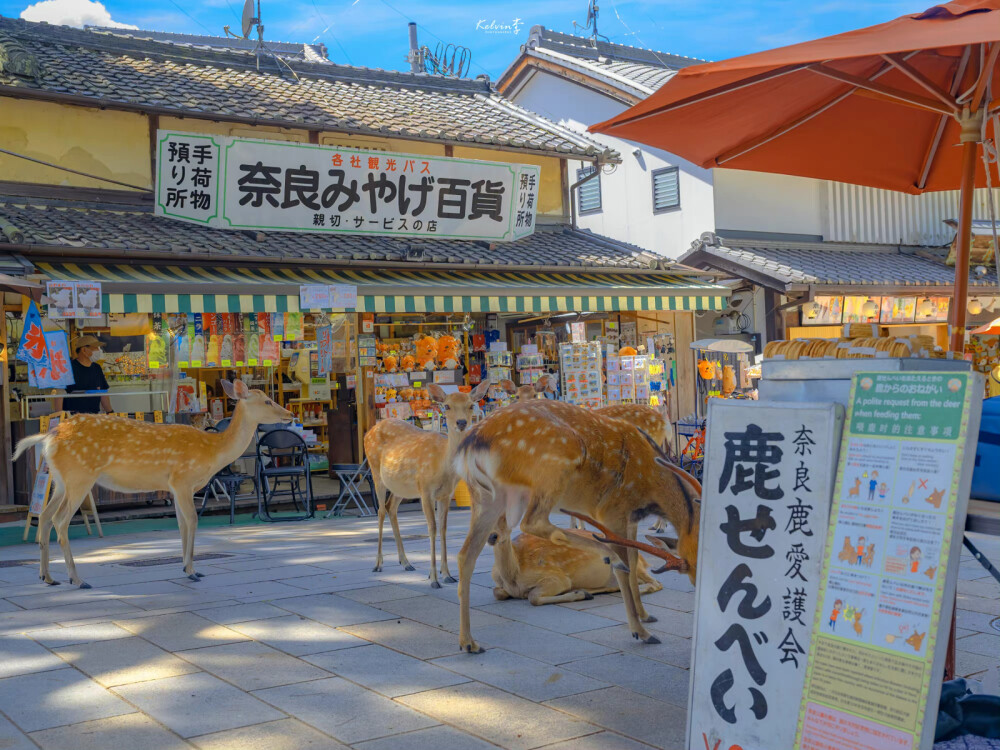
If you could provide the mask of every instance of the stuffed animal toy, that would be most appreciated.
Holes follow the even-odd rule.
[[[637,351],[634,347],[628,346],[623,346],[619,351],[619,356],[637,356]]]
[[[716,370],[713,362],[703,359],[698,362],[698,371],[703,380],[710,380],[715,379],[716,374]]]
[[[412,355],[408,354],[402,357],[400,361],[400,368],[405,372],[411,372],[414,370],[416,363],[415,359]]]
[[[432,370],[436,369],[435,361],[437,356],[438,344],[437,339],[426,334],[415,342],[416,348],[416,361],[417,367],[421,370]]]
[[[389,388],[386,392],[386,400],[389,402],[395,402],[397,399],[397,391],[393,388]]]
[[[389,355],[391,356],[385,356],[383,360],[385,372],[389,373],[393,373],[397,372],[398,368],[397,357]]]
[[[440,369],[448,369],[453,370],[458,368],[459,364],[459,345],[458,341],[455,337],[446,334],[440,337],[437,342],[438,348],[437,361]]]

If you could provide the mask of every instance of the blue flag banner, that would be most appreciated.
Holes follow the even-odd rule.
[[[24,319],[24,326],[22,335],[16,355],[17,359],[39,368],[46,368],[50,365],[45,336],[39,311],[34,301],[31,301]]]

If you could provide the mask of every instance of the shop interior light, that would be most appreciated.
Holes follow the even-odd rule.
[[[862,313],[867,318],[875,317],[878,313],[879,309],[877,304],[873,300],[869,299],[862,305]]]
[[[924,297],[919,303],[916,309],[917,315],[921,317],[929,317],[933,312],[933,305],[931,301],[928,297]]]
[[[983,309],[983,306],[979,299],[973,298],[968,301],[967,309],[970,315],[977,315],[981,313]]]

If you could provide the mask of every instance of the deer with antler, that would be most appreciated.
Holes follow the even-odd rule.
[[[230,426],[221,433],[206,432],[187,425],[147,423],[113,416],[78,414],[63,420],[49,433],[29,437],[19,442],[13,455],[14,461],[29,448],[39,444],[50,469],[53,485],[52,496],[39,517],[40,575],[45,584],[56,585],[49,572],[49,531],[54,524],[72,585],[90,588],[78,575],[70,549],[68,530],[70,521],[95,484],[114,490],[129,492],[170,491],[173,496],[182,543],[184,571],[193,582],[200,578],[193,565],[193,548],[198,519],[193,498],[195,492],[206,485],[216,473],[239,458],[250,443],[258,425],[293,421],[294,415],[270,399],[263,391],[251,390],[241,381],[234,383],[222,380],[223,389],[237,404]]]
[[[477,426],[462,442],[455,459],[458,475],[468,483],[474,501],[469,533],[459,555],[460,585],[460,646],[471,654],[482,651],[471,637],[469,601],[471,578],[478,555],[503,514],[510,526],[520,521],[521,530],[558,544],[567,542],[566,530],[556,527],[548,517],[553,510],[564,508],[594,517],[614,533],[635,540],[638,522],[648,514],[666,517],[678,531],[678,552],[683,563],[678,569],[694,580],[697,561],[699,511],[695,489],[650,437],[630,424],[561,402],[534,400],[508,406]],[[637,550],[614,544],[610,547],[628,568],[615,570],[633,636],[648,643],[659,642],[641,623],[655,621],[645,611],[639,598]]]
[[[516,402],[532,400],[537,398],[546,391],[551,391],[549,375],[543,375],[534,384],[526,384],[518,387],[510,379],[505,379],[500,382],[500,386],[506,393],[516,396]]]
[[[431,587],[439,588],[436,547],[436,536],[439,529],[441,542],[441,572],[446,582],[455,582],[448,569],[446,540],[447,514],[458,479],[453,466],[453,458],[458,445],[472,423],[473,405],[484,397],[490,384],[486,379],[470,393],[446,394],[438,384],[429,385],[430,398],[443,410],[448,423],[447,437],[439,433],[425,431],[398,419],[384,419],[365,434],[364,443],[378,501],[378,551],[374,572],[382,571],[383,559],[382,543],[385,515],[389,515],[397,547],[399,563],[410,571],[415,570],[406,557],[398,525],[397,512],[402,499],[419,498],[427,522],[431,547]]]

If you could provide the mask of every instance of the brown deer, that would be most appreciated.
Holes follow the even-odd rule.
[[[455,582],[448,568],[446,540],[447,514],[458,479],[452,460],[460,441],[472,423],[473,404],[485,397],[490,382],[486,379],[470,393],[446,394],[439,385],[430,384],[428,388],[432,400],[442,408],[448,421],[448,435],[423,430],[397,419],[384,419],[365,434],[364,443],[378,500],[378,551],[374,572],[382,571],[383,559],[382,542],[385,516],[388,512],[397,547],[399,563],[408,571],[415,570],[406,557],[398,525],[397,512],[402,499],[419,498],[427,522],[431,547],[431,586],[439,589],[436,548],[437,527],[440,527],[441,549],[441,572],[446,582]]]
[[[906,639],[905,643],[913,648],[915,652],[919,652],[921,649],[923,640],[926,635],[926,631],[922,634],[918,633],[915,628],[913,634]]]
[[[856,634],[860,637],[863,631],[863,626],[861,620],[864,614],[864,610],[857,610],[854,612],[853,627]]]
[[[521,520],[521,530],[556,543],[567,543],[567,531],[552,524],[548,517],[555,508],[566,508],[592,516],[618,535],[635,540],[638,521],[649,514],[665,516],[679,533],[678,551],[693,582],[697,563],[699,509],[693,487],[672,471],[664,453],[645,434],[625,422],[558,401],[537,400],[512,404],[481,423],[462,442],[455,459],[457,471],[470,487],[474,503],[470,529],[459,556],[461,620],[459,645],[468,652],[481,652],[470,633],[469,592],[474,563],[502,514],[510,526]],[[637,550],[613,544],[612,551],[627,562],[627,570],[615,570],[633,636],[648,643],[658,642],[641,623],[654,621],[643,609],[638,592]]]
[[[198,519],[193,500],[194,492],[206,485],[217,472],[238,459],[250,443],[258,425],[293,421],[294,415],[274,402],[262,391],[249,389],[242,381],[222,381],[224,392],[238,403],[229,428],[220,433],[205,432],[190,426],[149,423],[111,416],[80,414],[65,419],[51,432],[26,438],[17,444],[14,461],[30,447],[39,444],[51,470],[54,493],[39,517],[38,538],[40,542],[40,575],[45,584],[56,585],[49,572],[49,527],[54,523],[72,585],[90,588],[78,575],[71,552],[68,535],[69,522],[95,484],[114,490],[132,492],[170,491],[173,495],[182,542],[184,571],[194,582],[200,578],[193,565],[193,548]]]
[[[864,555],[862,559],[862,564],[867,567],[871,567],[873,563],[874,559],[875,544],[869,544]]]
[[[849,497],[859,497],[860,494],[861,480],[859,477],[855,477],[854,484],[855,485],[848,490]]]
[[[925,500],[928,504],[932,505],[936,509],[940,509],[945,490],[941,489],[935,489]]]
[[[843,546],[841,550],[838,554],[838,560],[840,561],[847,562],[853,565],[856,561],[857,556],[849,536],[845,537]]]
[[[550,375],[543,375],[533,384],[526,384],[519,387],[514,384],[511,380],[505,379],[500,382],[501,388],[508,394],[515,395],[518,402],[535,399],[541,394],[546,391],[550,391],[549,382]]]
[[[556,544],[544,538],[523,533],[512,540],[505,518],[501,516],[494,531],[487,541],[496,550],[492,576],[495,584],[494,595],[499,601],[511,598],[528,599],[533,606],[592,599],[594,594],[612,592],[620,590],[606,549],[587,532],[569,530],[567,534],[568,544]],[[638,557],[638,577],[641,582],[639,589],[643,595],[661,590],[664,586],[650,576],[644,558]]]

